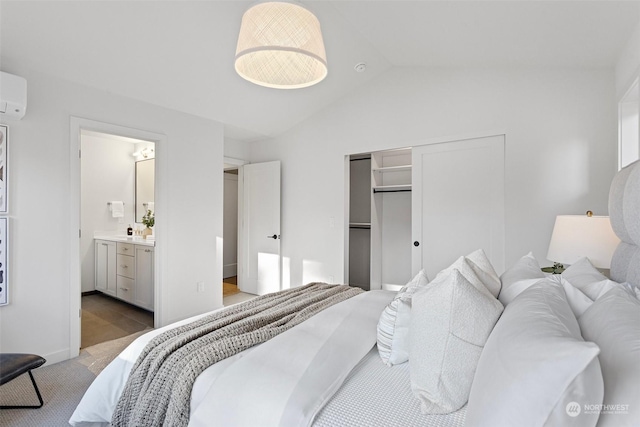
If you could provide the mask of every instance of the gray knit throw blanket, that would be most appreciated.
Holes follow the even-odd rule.
[[[363,292],[361,289],[342,285],[330,285],[323,283],[312,283],[304,286],[261,296],[216,312],[193,322],[167,331],[152,339],[143,350],[132,369],[111,421],[112,426],[187,426],[189,418],[191,390],[198,375],[211,365],[257,344],[262,343],[296,325],[328,307]]]

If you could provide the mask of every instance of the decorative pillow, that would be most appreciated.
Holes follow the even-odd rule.
[[[640,301],[620,287],[615,287],[596,300],[578,321],[585,339],[596,343],[601,348],[599,357],[604,381],[604,401],[597,427],[620,426],[637,426],[640,421]],[[601,402],[586,401],[578,403],[597,404]]]
[[[479,249],[466,256],[474,270],[485,286],[493,296],[497,298],[500,292],[501,286],[501,282],[499,277],[485,253],[483,249]]]
[[[508,305],[487,341],[479,361],[471,389],[465,423],[471,426],[541,426],[546,425],[581,426],[595,426],[599,416],[582,411],[574,418],[573,402],[601,402],[605,390],[597,356],[599,352],[598,345],[582,340],[578,324],[567,301],[564,290],[553,280],[546,280],[529,287]]]
[[[459,270],[453,269],[443,278],[418,291],[413,297],[410,333],[409,364],[412,391],[421,402],[422,413],[437,414],[449,413],[459,409],[467,402],[476,366],[486,340],[503,310],[503,305],[482,286],[482,290],[471,284]]]
[[[592,265],[588,258],[583,257],[570,266],[562,273],[562,277],[571,283],[575,287],[579,289],[592,300],[596,300],[600,296],[607,292],[616,285],[616,282],[611,281]]]
[[[411,307],[411,297],[416,290],[428,284],[428,279],[424,270],[421,270],[411,281],[400,290],[394,299],[383,311],[380,317],[377,328],[377,346],[379,354],[383,362],[388,366],[404,363],[408,360],[408,341]]]
[[[479,291],[493,296],[493,294],[488,288],[485,282],[489,282],[492,280],[490,274],[481,269],[474,261],[467,257],[462,256],[447,268],[439,272],[431,284],[438,284],[449,280],[449,277],[454,270],[458,270],[463,277]],[[496,289],[493,284],[488,285]]]
[[[511,267],[504,272],[500,277],[502,286],[499,299],[505,306],[511,302],[517,295],[541,279],[546,278],[545,274],[541,271],[540,267],[532,252],[530,252],[521,258]],[[526,280],[528,282],[518,283]]]

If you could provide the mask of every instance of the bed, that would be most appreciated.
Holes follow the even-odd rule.
[[[243,426],[450,426],[631,426],[640,424],[640,291],[640,163],[636,162],[618,173],[612,183],[609,202],[611,225],[621,241],[612,261],[610,281],[584,259],[569,267],[561,276],[543,275],[532,254],[527,254],[498,277],[481,250],[461,257],[430,281],[422,272],[398,292],[364,291],[315,283],[288,294],[276,295],[188,319],[145,334],[132,343],[95,379],[69,421],[73,426],[140,425]],[[242,319],[243,310],[267,316],[290,306],[290,294],[297,304],[315,292],[330,294],[331,303],[313,301],[312,309],[302,305],[277,320],[278,333],[256,333],[226,344],[212,364],[194,370],[208,350],[189,346],[177,357],[194,381],[182,382],[183,374],[170,367],[160,376],[161,362],[173,356],[152,346],[176,341],[179,331],[198,341],[212,331],[232,328],[226,318]],[[142,391],[155,390],[139,408]],[[204,332],[193,338],[193,323]],[[165,399],[170,403],[159,410],[156,403]]]

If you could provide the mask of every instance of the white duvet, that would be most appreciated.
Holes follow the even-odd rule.
[[[369,291],[330,307],[297,326],[264,343],[217,363],[204,371],[197,379],[192,390],[189,426],[304,426],[310,425],[318,412],[338,389],[349,373],[376,343],[376,327],[381,312],[396,294],[386,291]],[[202,316],[198,316],[151,332],[140,337],[122,352],[95,380],[85,394],[69,421],[72,426],[107,426],[137,356],[151,339],[165,330],[190,322]]]

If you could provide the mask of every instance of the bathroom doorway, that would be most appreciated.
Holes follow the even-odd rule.
[[[143,331],[154,327],[154,261],[155,239],[153,234],[143,236],[143,231],[148,230],[144,223],[155,219],[155,142],[84,129],[80,133],[80,278],[81,302],[80,349]]]

